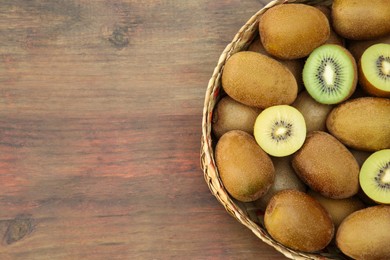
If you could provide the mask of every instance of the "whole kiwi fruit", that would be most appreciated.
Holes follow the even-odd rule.
[[[215,153],[216,164],[218,168],[220,177],[225,188],[232,197],[240,201],[245,202],[253,201],[259,198],[268,191],[274,180],[275,170],[271,159],[257,144],[253,137],[249,134],[240,130],[233,130],[224,134],[219,140],[216,146]]]
[[[217,138],[219,138],[225,133],[231,130],[241,130],[253,135],[253,129],[255,121],[258,115],[261,111],[261,109],[254,107],[250,107],[234,100],[228,96],[225,96],[218,102],[215,109],[213,114],[212,127],[214,133]]]
[[[378,150],[390,148],[390,132],[388,128],[390,124],[390,100],[385,98],[369,97],[363,97],[344,102],[333,109],[328,116],[326,124],[329,132],[344,144],[349,147],[358,150],[373,152]]]
[[[390,238],[390,206],[372,206],[355,212],[348,216],[341,224],[338,229],[336,237],[336,243],[339,249],[346,255],[355,259],[374,260],[381,260],[390,259],[390,248],[389,244]]]
[[[383,36],[390,33],[390,5],[388,0],[334,0],[332,6],[332,15],[334,30],[340,35],[345,38],[353,40],[368,40]]]
[[[291,104],[296,98],[298,89],[296,80],[290,70],[274,59],[266,56],[259,53],[247,51],[242,51],[234,54],[227,60],[222,75],[222,86],[228,95],[237,101],[247,105],[262,108],[266,108],[272,106],[286,104]]]
[[[341,199],[350,197],[356,194],[359,189],[359,165],[354,157],[347,148],[334,137],[326,132],[318,131],[313,131],[307,135],[306,141],[300,150],[293,155],[292,165],[297,174],[310,188],[326,197],[336,199]]]
[[[310,54],[316,48],[325,42],[329,38],[330,32],[330,28],[328,20],[322,12],[316,8],[308,5],[300,4],[282,4],[269,9],[261,16],[259,24],[259,30],[262,43],[267,52],[276,57],[283,59],[293,59],[302,58]]]
[[[320,250],[326,247],[332,239],[334,234],[334,226],[329,214],[320,204],[320,203],[305,193],[297,190],[282,190],[272,197],[266,209],[264,217],[264,223],[267,230],[274,239],[284,245],[294,250],[298,250],[306,252],[312,252]]]

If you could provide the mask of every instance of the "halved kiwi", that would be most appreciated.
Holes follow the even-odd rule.
[[[356,41],[351,41],[353,40],[348,41],[347,49],[348,47],[348,49],[354,57],[356,61],[359,61],[361,57],[365,50],[371,46],[379,43],[383,43],[390,44],[390,34],[383,37],[372,39],[374,40]]]
[[[390,204],[390,149],[386,149],[375,152],[371,155],[367,159],[363,164],[360,171],[359,179],[361,187],[365,194],[370,198],[375,201],[379,203],[386,204]]]
[[[303,82],[308,93],[318,102],[324,104],[337,104],[347,99],[352,95],[356,88],[357,82],[357,68],[355,60],[348,50],[339,45],[331,44],[325,44],[315,49],[310,55],[306,61],[303,71]]]
[[[306,124],[303,116],[296,108],[286,105],[280,105],[276,106],[270,107],[261,112],[255,121],[254,130],[254,136],[257,142],[264,151],[272,156],[279,157],[287,156],[297,151],[304,143],[306,136]]]
[[[379,43],[371,46],[365,50],[360,60],[359,65],[359,82],[368,93],[375,96],[386,97],[390,97],[390,44]]]

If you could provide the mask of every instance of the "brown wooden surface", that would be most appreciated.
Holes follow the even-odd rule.
[[[1,0],[0,8],[0,259],[285,259],[279,253],[266,245],[232,218],[209,192],[199,165],[201,118],[205,90],[220,53],[238,30],[266,1],[215,0],[207,1],[65,0]]]

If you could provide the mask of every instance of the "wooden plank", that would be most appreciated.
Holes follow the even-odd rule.
[[[264,244],[225,212],[208,190],[199,167],[200,126],[205,88],[221,51],[247,19],[263,5],[258,1],[202,1],[72,0],[68,1],[52,0],[3,0],[0,6],[0,213],[0,259],[150,259],[192,258],[197,259],[278,259],[282,256]]]

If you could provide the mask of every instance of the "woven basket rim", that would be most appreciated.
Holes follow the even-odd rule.
[[[218,62],[208,83],[204,102],[202,122],[202,127],[201,148],[200,155],[201,167],[204,173],[204,178],[211,192],[224,207],[228,213],[238,220],[242,224],[248,228],[259,238],[265,243],[271,246],[288,258],[293,259],[302,260],[313,259],[317,260],[332,259],[341,259],[337,256],[328,255],[329,257],[318,254],[314,254],[295,251],[282,245],[271,238],[264,229],[250,219],[247,215],[231,198],[223,186],[222,182],[219,177],[218,170],[214,159],[213,142],[211,135],[212,112],[219,96],[219,90],[221,87],[221,76],[224,65],[227,59],[234,53],[241,50],[240,47],[250,43],[253,39],[257,30],[258,21],[261,14],[273,6],[286,3],[300,2],[304,2],[308,4],[329,4],[332,0],[317,0],[311,1],[303,0],[299,1],[293,0],[273,0],[257,12],[243,25],[230,43],[224,49],[219,58]]]

